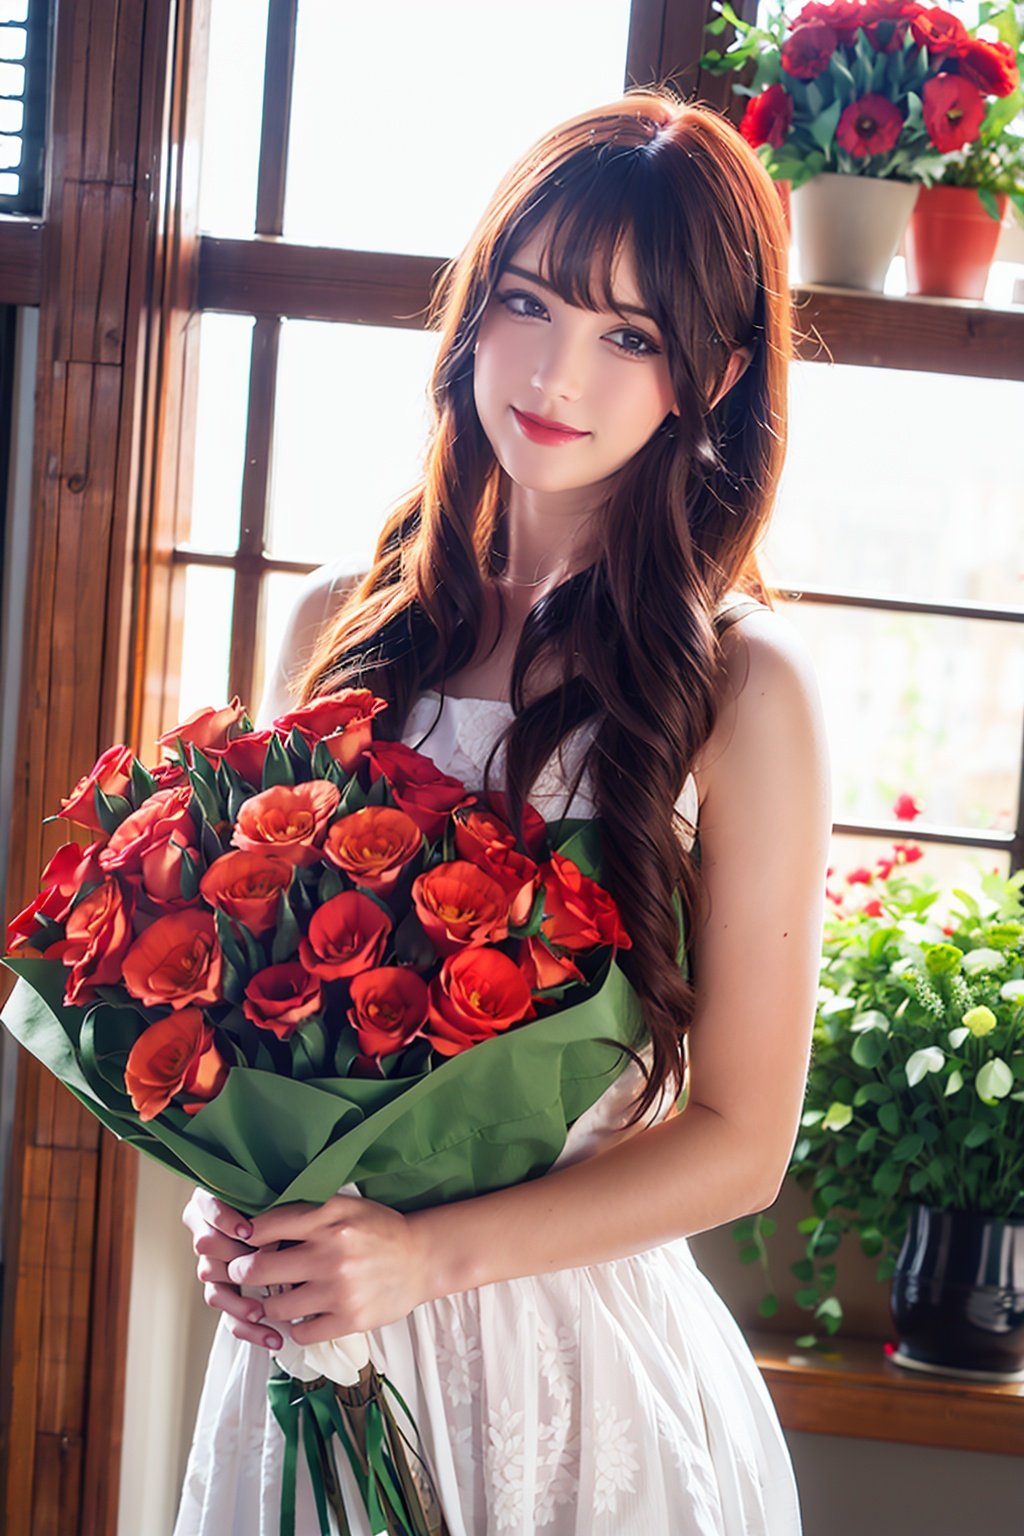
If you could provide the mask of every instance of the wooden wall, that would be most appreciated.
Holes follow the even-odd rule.
[[[41,312],[27,599],[5,920],[33,898],[43,864],[61,843],[81,834],[65,822],[40,826],[104,747],[117,740],[139,747],[146,658],[137,637],[151,630],[158,663],[167,620],[149,625],[162,543],[156,489],[174,484],[179,422],[164,415],[165,380],[180,373],[191,311],[194,233],[182,224],[195,148],[183,110],[193,34],[205,26],[205,7],[186,0],[77,0],[57,5],[52,118],[43,222],[31,232],[41,242],[38,297]],[[136,1155],[107,1135],[35,1061],[22,1054],[5,1210],[5,1277],[0,1354],[0,1527],[9,1536],[113,1536],[116,1521]],[[14,980],[4,971],[0,1001]]]

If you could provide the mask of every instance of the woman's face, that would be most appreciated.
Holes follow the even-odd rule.
[[[566,303],[540,279],[540,261],[547,239],[541,226],[505,265],[481,321],[475,358],[474,397],[481,423],[500,463],[515,484],[540,492],[569,491],[600,483],[620,470],[645,444],[675,406],[663,336],[651,318],[642,312],[631,251],[624,245],[612,270],[612,289],[618,309],[594,311]],[[580,436],[534,432],[522,414],[576,429]]]

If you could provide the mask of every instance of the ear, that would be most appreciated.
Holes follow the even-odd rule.
[[[708,408],[712,411],[743,374],[751,360],[753,350],[749,347],[742,347],[735,350],[730,356],[722,383],[717,393]]]

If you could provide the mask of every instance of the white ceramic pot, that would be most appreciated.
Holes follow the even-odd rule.
[[[798,281],[882,292],[890,263],[896,252],[919,193],[919,184],[890,179],[823,172],[814,177],[791,194],[792,235],[797,250]]]

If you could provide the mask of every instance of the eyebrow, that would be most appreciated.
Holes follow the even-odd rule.
[[[536,283],[549,291],[557,292],[555,285],[549,282],[538,274],[512,264],[508,263],[504,270]],[[652,316],[645,308],[617,302],[614,307],[617,313],[631,313],[647,319],[653,326],[657,323]]]

